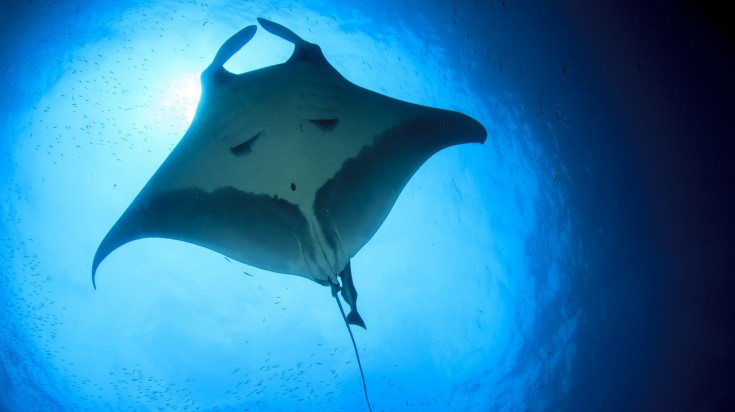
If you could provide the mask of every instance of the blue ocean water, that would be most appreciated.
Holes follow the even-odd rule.
[[[357,363],[343,320],[328,288],[299,277],[265,272],[188,243],[157,239],[138,240],[115,251],[98,269],[96,291],[91,282],[91,262],[100,241],[188,129],[200,96],[199,77],[225,39],[262,16],[277,21],[320,47],[331,64],[352,83],[401,100],[463,112],[479,120],[490,132],[486,144],[454,146],[435,155],[414,175],[379,231],[351,261],[367,330],[353,329],[373,410],[499,411],[630,410],[677,405],[715,409],[732,401],[732,374],[723,373],[714,385],[690,386],[694,378],[711,379],[710,364],[733,362],[733,335],[719,324],[706,329],[717,346],[671,342],[677,335],[669,305],[689,283],[672,256],[680,241],[670,238],[667,223],[684,214],[682,204],[664,214],[661,205],[684,199],[664,196],[675,183],[658,177],[675,168],[678,151],[651,158],[669,123],[665,95],[656,93],[657,62],[624,26],[611,37],[592,37],[594,21],[606,21],[605,10],[529,1],[346,1],[148,2],[70,2],[9,4],[2,11],[0,154],[0,411],[122,411],[367,410]],[[225,66],[237,74],[286,61],[294,47],[263,30]],[[679,306],[682,319],[708,295]],[[696,363],[700,369],[692,378],[674,378]],[[686,261],[707,260],[690,247]],[[693,352],[701,362],[673,360]],[[686,386],[693,396],[667,394]],[[686,187],[697,186],[703,178],[692,177]],[[680,335],[698,330],[693,321]]]

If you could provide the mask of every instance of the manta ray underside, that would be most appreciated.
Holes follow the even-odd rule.
[[[168,238],[200,245],[247,264],[275,272],[298,275],[330,287],[341,309],[337,291],[351,307],[346,323],[366,327],[356,308],[357,293],[353,284],[350,260],[379,229],[408,180],[429,157],[446,147],[464,143],[484,143],[487,133],[479,122],[461,113],[407,103],[367,90],[348,81],[329,64],[318,45],[310,43],[279,24],[261,18],[257,20],[264,29],[294,44],[294,51],[287,62],[237,75],[226,71],[222,65],[254,36],[257,26],[247,26],[224,43],[201,77],[202,95],[193,121],[186,134],[101,242],[94,258],[92,270],[93,284],[97,269],[105,257],[124,244],[140,238]]]

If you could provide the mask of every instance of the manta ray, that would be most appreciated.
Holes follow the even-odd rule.
[[[366,328],[356,306],[357,297],[350,261],[378,230],[410,178],[432,155],[445,148],[463,143],[484,143],[488,132],[477,120],[457,112],[408,103],[356,86],[340,74],[326,59],[318,45],[306,41],[282,25],[258,17],[263,29],[295,45],[292,55],[286,62],[236,75],[222,66],[256,34],[257,26],[247,26],[227,40],[201,75],[202,95],[188,131],[100,243],[92,263],[93,287],[98,267],[109,254],[126,243],[143,238],[167,238],[199,245],[238,261],[269,271],[300,276],[331,288],[348,329],[359,362],[350,324]],[[352,309],[346,317],[338,293]],[[360,364],[366,400],[367,392]]]

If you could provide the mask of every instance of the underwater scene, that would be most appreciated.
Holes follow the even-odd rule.
[[[307,1],[73,1],[3,3],[0,18],[0,411],[735,411],[735,282],[733,136],[728,124],[733,107],[733,34],[716,6],[673,3],[666,8],[610,2],[505,0]]]

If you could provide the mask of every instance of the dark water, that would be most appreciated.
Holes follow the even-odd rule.
[[[735,404],[733,298],[733,135],[731,130],[733,54],[724,12],[706,3],[628,6],[595,2],[556,3],[509,1],[306,2],[120,2],[10,3],[0,13],[0,200],[0,410],[367,410],[350,341],[328,289],[301,278],[265,272],[192,245],[157,239],[139,240],[117,250],[99,268],[96,292],[89,276],[92,258],[101,239],[186,131],[199,98],[199,76],[223,41],[260,15],[282,23],[309,41],[319,44],[330,62],[353,83],[402,100],[460,111],[479,119],[490,132],[486,144],[452,147],[432,157],[411,180],[378,233],[353,259],[352,266],[367,330],[355,330],[373,410],[575,411],[600,410],[730,410]],[[225,67],[239,73],[281,62],[291,54],[289,45],[262,31]]]

